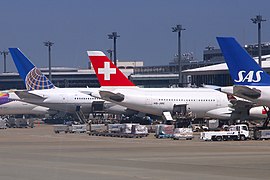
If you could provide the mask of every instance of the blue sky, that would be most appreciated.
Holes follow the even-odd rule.
[[[270,41],[270,1],[266,0],[253,1],[249,0],[166,0],[138,0],[134,1],[122,0],[72,0],[68,1],[64,0],[1,0],[0,13],[0,51],[9,47],[18,47],[39,67],[44,67],[48,66],[48,54],[43,42],[49,40],[55,43],[52,48],[52,66],[56,66],[77,67],[86,68],[88,61],[86,50],[100,50],[105,51],[112,47],[112,41],[107,38],[107,34],[116,31],[122,36],[118,39],[117,56],[119,60],[143,60],[146,65],[167,65],[177,51],[177,42],[176,33],[171,33],[171,27],[181,23],[186,30],[183,32],[182,41],[182,52],[193,52],[196,58],[201,60],[204,48],[209,45],[217,47],[216,36],[235,36],[241,44],[257,43],[257,26],[251,22],[250,18],[260,14],[269,21],[264,22],[262,26],[262,41],[266,42]],[[7,71],[15,71],[13,63],[9,55]],[[1,55],[1,67],[3,66]],[[0,73],[4,69],[0,68]]]

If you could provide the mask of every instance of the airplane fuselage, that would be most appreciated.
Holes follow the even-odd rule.
[[[124,98],[122,102],[112,101],[120,105],[142,112],[156,115],[161,116],[163,112],[167,111],[172,112],[175,105],[187,105],[187,110],[191,112],[198,118],[203,118],[208,116],[207,113],[208,111],[221,108],[228,107],[229,102],[225,94],[214,90],[208,89],[184,88],[126,88],[122,89],[116,89],[111,92],[116,94],[118,93],[124,95]]]
[[[80,92],[86,90],[90,92],[97,92],[99,88],[53,88],[55,89],[36,90],[28,91],[29,94],[35,96],[27,97],[23,95],[22,96],[18,95],[21,99],[22,101],[38,105],[65,112],[71,113],[75,113],[78,107],[78,105],[84,114],[88,114],[92,112],[93,111],[92,107],[92,103],[95,102],[100,102],[100,103],[104,102],[104,107],[105,107],[107,111],[111,112],[115,112],[119,113],[120,112],[124,113],[126,109],[125,107],[122,107],[118,105],[114,105],[114,106],[109,102],[105,102],[101,99],[94,97],[88,95]]]

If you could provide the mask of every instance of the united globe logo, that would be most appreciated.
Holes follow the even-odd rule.
[[[41,73],[40,70],[35,67],[27,74],[27,75],[25,79],[25,83],[27,90],[34,90],[49,89],[54,88],[54,85],[50,82],[48,78]]]

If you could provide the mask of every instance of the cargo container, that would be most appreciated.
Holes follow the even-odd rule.
[[[72,124],[74,125],[68,126],[68,131],[71,133],[85,133],[86,131],[86,124],[82,124],[76,125]]]
[[[160,124],[161,125],[157,125],[156,128],[155,137],[158,138],[171,138],[173,137],[174,129],[174,125],[170,125]]]
[[[148,130],[147,126],[143,125],[132,125],[131,135],[132,134],[137,134],[140,135],[138,134],[148,136]]]
[[[138,124],[130,123],[126,123],[122,125],[124,126],[121,127],[121,133],[127,134],[131,134],[132,132],[132,126],[135,125],[140,125]]]
[[[132,124],[126,123],[128,124],[109,124],[108,123],[106,131],[100,124],[98,127],[94,127],[97,125],[91,125],[90,131],[86,132],[90,135],[95,136],[103,136],[127,138],[140,138],[145,137],[148,135],[148,131],[146,126],[137,124]]]
[[[69,126],[67,125],[60,124],[56,125],[53,125],[54,129],[54,132],[57,133],[63,132],[68,133],[69,131]]]
[[[219,120],[215,119],[213,119],[205,121],[207,122],[207,126],[209,129],[210,130],[214,130],[218,129],[219,125]]]
[[[103,132],[107,130],[107,126],[104,124],[88,124],[87,127],[87,131],[92,132],[90,131],[95,132]]]
[[[173,137],[171,137],[175,140],[177,140],[184,139],[189,140],[193,139],[194,135],[193,137],[193,132],[192,128],[175,128],[173,135]]]
[[[107,127],[107,131],[110,133],[120,133],[124,126],[124,124],[108,124]]]
[[[0,129],[6,129],[7,128],[6,123],[6,121],[1,119],[0,120]]]

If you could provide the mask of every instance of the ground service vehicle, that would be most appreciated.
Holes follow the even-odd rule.
[[[266,140],[270,139],[270,129],[263,129],[255,128],[249,132],[251,133],[250,137],[251,135],[251,139],[258,140]]]
[[[192,128],[175,128],[174,133],[172,138],[175,140],[185,139],[187,140],[191,140],[194,136],[193,137],[193,132]]]
[[[242,140],[242,141],[247,139],[250,137],[249,134],[248,126],[245,124],[240,124],[238,125],[234,125],[230,126],[228,131],[214,131],[202,132],[201,135],[200,139],[207,141],[218,141],[235,140]]]

